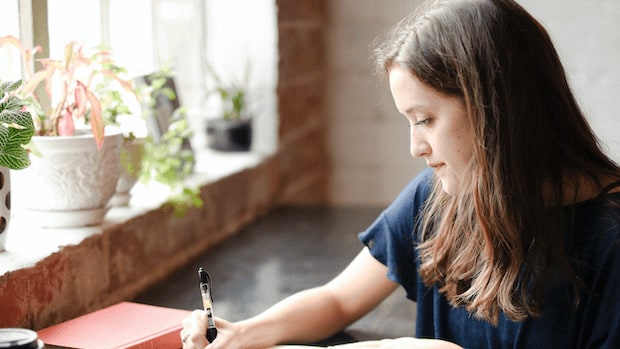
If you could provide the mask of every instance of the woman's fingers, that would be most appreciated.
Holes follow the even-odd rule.
[[[182,320],[182,325],[183,327],[180,333],[183,349],[204,349],[208,344],[205,335],[207,327],[206,313],[202,310],[194,310],[190,315]]]

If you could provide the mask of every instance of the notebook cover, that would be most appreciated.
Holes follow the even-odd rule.
[[[181,320],[192,312],[191,311],[129,302],[122,302],[38,331],[39,338],[47,345],[64,348],[85,348],[100,349],[124,348],[141,349],[145,348],[174,349],[183,347],[180,340]]]

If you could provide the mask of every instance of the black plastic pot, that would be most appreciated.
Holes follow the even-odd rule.
[[[252,140],[252,123],[251,119],[228,120],[222,119],[213,119],[207,121],[206,131],[208,147],[215,150],[224,151],[250,151]]]

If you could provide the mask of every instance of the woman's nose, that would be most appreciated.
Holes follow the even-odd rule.
[[[414,135],[413,129],[410,135],[410,152],[413,157],[422,157],[427,156],[430,152],[430,146],[427,141],[418,135]]]

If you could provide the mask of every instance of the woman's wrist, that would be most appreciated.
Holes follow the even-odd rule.
[[[240,321],[235,324],[237,328],[238,334],[237,338],[240,343],[240,347],[249,349],[258,348],[267,348],[276,345],[279,341],[268,325],[256,318],[251,318],[246,320]]]

